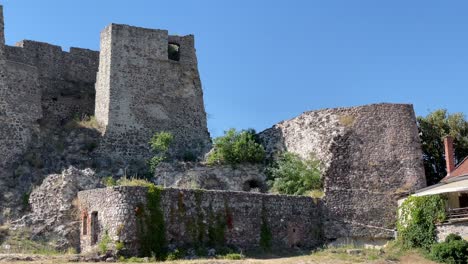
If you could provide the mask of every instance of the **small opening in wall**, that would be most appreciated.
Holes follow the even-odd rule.
[[[52,101],[58,101],[58,98],[56,97],[52,97]]]
[[[91,245],[95,245],[97,243],[98,239],[98,212],[92,212],[91,217],[91,223],[90,227],[91,235]]]
[[[83,217],[82,224],[82,228],[83,232],[82,233],[83,235],[87,235],[88,233],[88,216],[85,214]]]
[[[169,60],[178,61],[180,60],[180,45],[175,43],[169,43],[168,46],[168,58]]]
[[[259,181],[255,180],[247,180],[243,185],[243,191],[250,192],[260,192],[261,190],[262,185]]]

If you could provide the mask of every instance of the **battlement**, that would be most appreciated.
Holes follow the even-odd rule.
[[[119,43],[111,47],[114,54],[120,54],[124,52],[130,64],[144,63],[141,61],[150,59],[176,61],[182,64],[197,64],[194,44],[194,35],[180,36],[175,36],[169,35],[167,30],[143,28],[120,24],[109,24],[101,33],[101,40],[112,40],[113,43]]]
[[[15,44],[15,46],[5,46],[5,51],[6,59],[12,61],[27,64],[38,67],[41,77],[59,79],[63,79],[78,82],[87,82],[94,83],[97,69],[99,52],[86,49],[72,47],[69,52],[65,51],[59,46],[42,42],[28,40],[24,40]]]

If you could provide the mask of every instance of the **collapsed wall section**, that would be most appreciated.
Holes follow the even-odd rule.
[[[16,46],[6,46],[6,59],[13,62],[24,64],[36,67],[38,72],[38,85],[42,94],[41,103],[43,111],[43,122],[55,125],[62,125],[74,117],[81,117],[84,115],[92,116],[94,112],[94,99],[95,95],[94,86],[98,64],[98,56],[99,52],[85,49],[75,48],[71,48],[69,52],[65,52],[58,46],[35,41],[25,40],[16,44]]]
[[[98,121],[104,128],[104,136],[100,147],[100,151],[125,159],[140,159],[149,157],[148,141],[154,133],[160,131],[168,131],[174,135],[173,157],[182,157],[186,152],[198,156],[203,154],[210,148],[210,139],[207,127],[201,84],[197,66],[193,36],[176,37],[168,36],[168,31],[140,28],[123,25],[111,24],[101,34],[101,46],[100,63],[96,86],[96,116]],[[177,46],[179,54],[178,61],[169,59],[169,46],[170,42]]]
[[[425,180],[421,149],[415,115],[412,105],[396,104],[377,104],[348,108],[327,109],[307,112],[293,119],[281,122],[259,134],[269,155],[274,156],[285,151],[296,153],[305,159],[311,154],[323,162],[324,200],[324,234],[330,240],[345,238],[365,239],[370,238],[390,238],[394,235],[393,230],[395,226],[397,202],[399,198],[425,186]]]
[[[238,192],[174,189],[170,188],[161,190],[160,206],[164,216],[165,234],[167,242],[177,247],[209,245],[214,233],[218,234],[215,246],[229,245],[238,247],[242,249],[254,249],[259,247],[263,227],[271,234],[271,244],[273,248],[288,248],[298,246],[306,248],[318,246],[321,242],[320,203],[315,203],[312,198],[280,195],[269,195]],[[107,231],[112,241],[124,242],[126,253],[130,255],[137,255],[141,246],[138,230],[142,230],[139,213],[144,212],[147,201],[147,188],[143,187],[120,187],[107,188],[83,191],[78,194],[82,217],[81,240],[81,252],[89,252],[93,250]]]

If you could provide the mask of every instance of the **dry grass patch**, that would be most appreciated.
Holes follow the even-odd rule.
[[[73,119],[68,122],[65,126],[66,129],[71,130],[79,128],[84,128],[97,130],[101,130],[101,127],[97,120],[95,116],[90,116],[86,115],[80,118],[78,117]]]

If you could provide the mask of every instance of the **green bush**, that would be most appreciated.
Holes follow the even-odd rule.
[[[398,237],[397,238],[404,248],[422,248],[426,250],[430,249],[432,244],[436,243],[436,228],[435,224],[443,222],[446,217],[445,206],[446,202],[444,197],[440,195],[433,195],[429,196],[420,196],[422,197],[412,196],[408,197],[399,208],[399,214],[397,223]]]
[[[117,181],[111,176],[106,176],[108,177],[104,177],[101,181],[104,186],[109,187],[115,186],[117,185]]]
[[[245,258],[246,257],[242,254],[238,253],[229,253],[231,254],[227,254],[221,257],[224,259],[231,260],[241,260]]]
[[[430,253],[430,257],[435,261],[443,263],[454,264],[463,264],[467,263],[468,251],[468,242],[464,240],[459,236],[454,234],[450,234],[443,243],[438,243],[432,245]]]
[[[459,240],[463,240],[463,239],[460,235],[452,233],[450,234],[445,238],[445,242],[450,243],[450,242]]]
[[[106,229],[104,235],[98,245],[99,251],[101,254],[105,254],[106,253],[108,249],[108,245],[111,241],[111,239],[109,235],[107,230]]]
[[[320,162],[312,157],[303,161],[297,154],[287,152],[282,154],[278,161],[268,170],[270,179],[269,184],[272,192],[294,195],[303,195],[313,190],[321,190],[322,188],[321,171]]]
[[[150,147],[154,154],[154,155],[148,162],[150,168],[150,172],[153,173],[158,165],[163,161],[167,159],[167,154],[170,147],[174,139],[173,135],[171,133],[162,131],[164,132],[159,132],[154,134],[150,140],[149,143]]]
[[[166,260],[169,261],[175,261],[173,260],[183,259],[185,255],[185,251],[177,249],[174,250],[174,251],[167,254]]]
[[[259,163],[265,160],[265,151],[262,145],[257,142],[255,138],[255,131],[251,129],[247,130],[237,131],[234,129],[230,129],[222,136],[214,139],[214,148],[207,158],[207,164],[226,164],[255,163]]]
[[[116,241],[115,248],[118,252],[119,251],[123,250],[125,246],[125,243],[120,241],[118,241],[117,243]]]

